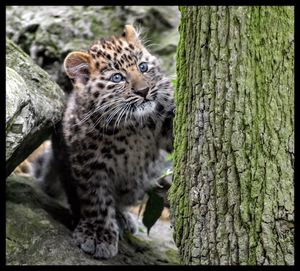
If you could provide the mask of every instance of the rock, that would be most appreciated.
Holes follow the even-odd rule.
[[[51,131],[51,127],[61,118],[64,105],[64,94],[57,84],[51,81],[48,74],[33,62],[30,57],[11,41],[6,38],[6,132],[6,172],[8,176],[14,169],[20,163],[37,147],[48,137]]]
[[[175,59],[176,47],[179,39],[178,28],[180,17],[180,12],[176,6],[61,6],[10,6],[6,8],[6,34],[26,52],[31,56],[34,61],[49,73],[52,79],[58,83],[66,92],[70,91],[72,87],[70,80],[66,77],[62,67],[63,60],[70,51],[77,50],[86,50],[92,42],[102,37],[121,34],[125,24],[132,23],[143,28],[143,36],[145,40],[150,41],[149,50],[160,57],[163,69],[170,75],[175,76]]]
[[[119,254],[114,258],[107,260],[97,260],[84,253],[72,243],[71,232],[66,225],[70,219],[69,212],[63,204],[49,197],[41,191],[31,177],[11,176],[7,178],[6,201],[6,265],[106,265],[137,264],[141,265],[146,264],[178,264],[177,251],[173,242],[170,237],[169,223],[161,222],[157,223],[151,230],[150,237],[146,237],[146,229],[139,225],[140,230],[137,235],[127,235],[120,241],[119,250]],[[162,232],[170,238],[165,240],[161,234]]]

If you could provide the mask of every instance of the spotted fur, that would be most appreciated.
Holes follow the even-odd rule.
[[[81,249],[97,258],[110,258],[117,254],[118,248],[119,232],[125,230],[135,232],[135,226],[125,209],[141,200],[149,187],[151,177],[161,174],[157,170],[161,164],[162,151],[172,151],[172,121],[174,113],[173,90],[169,79],[161,72],[157,58],[150,54],[142,44],[135,30],[131,25],[126,25],[122,36],[102,39],[92,44],[87,53],[81,52],[72,52],[66,58],[64,64],[67,75],[73,80],[74,88],[68,100],[61,127],[64,145],[54,144],[57,154],[52,156],[55,160],[63,151],[64,161],[58,162],[57,167],[64,163],[64,168],[69,167],[60,177],[69,199],[74,215],[78,217],[73,235],[75,242]],[[116,74],[121,74],[124,80],[117,83],[110,79]],[[146,63],[149,69],[143,73],[139,68],[141,63]],[[69,192],[76,191],[76,195]],[[69,160],[67,166],[65,160]]]

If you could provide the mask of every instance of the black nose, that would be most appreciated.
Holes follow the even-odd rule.
[[[147,95],[149,91],[149,88],[145,88],[140,90],[135,90],[135,92],[134,93],[145,98]]]

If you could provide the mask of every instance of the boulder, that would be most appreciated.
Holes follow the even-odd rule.
[[[68,228],[68,223],[70,220],[70,214],[63,202],[57,201],[43,193],[36,184],[30,177],[18,176],[11,176],[7,178],[6,199],[6,265],[130,265],[148,265],[179,264],[177,254],[177,250],[171,237],[170,223],[161,221],[157,222],[151,230],[150,236],[147,236],[145,227],[139,221],[139,233],[135,235],[128,234],[121,239],[119,246],[119,252],[117,256],[107,260],[98,260],[86,254],[73,244],[70,230]]]
[[[44,141],[50,134],[53,124],[61,119],[64,106],[64,93],[56,83],[52,81],[47,73],[32,61],[32,59],[10,40],[6,38],[6,132],[6,172],[7,176],[13,171],[15,167],[28,157],[28,155]]]

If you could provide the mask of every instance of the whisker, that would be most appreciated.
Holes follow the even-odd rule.
[[[121,106],[120,106],[116,108],[109,116],[106,120],[106,125],[104,126],[108,127],[108,126],[116,115],[121,111],[123,107]]]
[[[118,104],[112,107],[107,111],[105,112],[100,116],[92,127],[91,130],[92,130],[108,115],[112,113],[112,111],[113,111],[119,106]]]
[[[82,119],[77,123],[73,125],[80,125],[84,123],[86,121],[94,114],[102,111],[104,112],[106,108],[108,108],[115,104],[120,100],[122,99],[119,99],[112,102],[110,101],[103,103],[105,104],[100,105],[93,109],[89,111],[85,114],[84,115],[83,119]]]
[[[119,123],[123,115],[123,112],[125,112],[127,105],[123,106],[123,107],[118,116],[116,120],[114,125],[114,129],[119,126]]]

